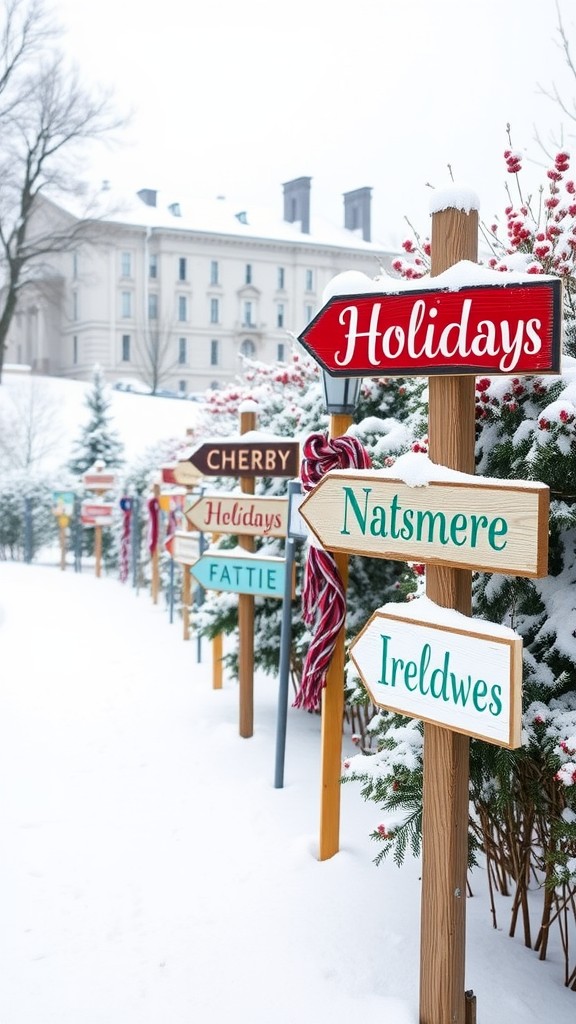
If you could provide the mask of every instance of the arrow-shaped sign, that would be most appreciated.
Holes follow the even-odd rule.
[[[183,531],[175,531],[172,535],[167,538],[164,543],[165,548],[174,560],[182,564],[189,565],[193,565],[198,557],[198,539],[196,535],[192,533]]]
[[[299,340],[317,362],[333,376],[360,377],[384,373],[389,376],[413,376],[436,374],[526,374],[559,372],[561,332],[561,282],[553,278],[507,283],[503,274],[502,280],[488,285],[461,286],[452,288],[431,285],[426,289],[339,296],[332,297],[300,335]]]
[[[548,527],[549,489],[544,484],[519,481],[498,483],[470,477],[461,483],[433,481],[424,486],[409,486],[401,480],[387,477],[374,470],[359,471],[335,470],[326,474],[300,505],[300,513],[325,549],[404,561],[411,561],[531,577],[546,576],[548,571]]]
[[[350,646],[350,654],[375,705],[426,721],[512,749],[521,743],[522,640],[510,629],[443,609],[424,597],[406,605],[390,603],[376,612]]]
[[[254,497],[250,495],[239,495],[233,496],[216,493],[209,495],[204,495],[199,499],[189,498],[185,500],[184,511],[188,522],[197,530],[204,532],[259,536],[285,537],[287,533],[288,507],[288,498],[262,497]]]
[[[284,559],[273,557],[264,557],[257,554],[205,553],[191,568],[192,573],[200,584],[207,589],[229,592],[282,598],[284,593],[285,563]]]
[[[202,444],[189,456],[189,460],[199,473],[205,476],[262,477],[293,477],[298,475],[299,467],[300,449],[299,442],[273,438],[263,440],[262,435],[258,434],[258,441],[248,432],[238,439],[230,440],[217,439]]]

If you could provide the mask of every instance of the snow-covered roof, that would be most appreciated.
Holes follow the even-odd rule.
[[[365,242],[360,230],[350,230],[318,216],[312,211],[310,217],[310,233],[302,232],[300,220],[291,223],[283,219],[279,210],[248,205],[244,207],[225,197],[176,196],[153,189],[142,189],[132,192],[119,192],[107,186],[91,202],[88,210],[76,203],[72,206],[68,198],[57,204],[77,216],[95,218],[105,222],[159,230],[174,230],[294,243],[301,245],[326,246],[376,254],[397,250],[383,241]],[[144,201],[139,192],[154,200],[154,204]]]

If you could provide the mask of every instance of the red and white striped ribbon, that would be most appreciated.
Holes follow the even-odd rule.
[[[345,622],[346,608],[345,589],[333,555],[314,546],[310,546],[305,567],[303,591],[303,617],[306,624],[314,628],[314,634],[305,658],[300,686],[293,706],[314,710],[318,709],[322,689],[326,683],[326,676],[338,634]],[[355,437],[344,436],[329,440],[326,434],[314,433],[304,442],[301,475],[303,491],[310,491],[326,473],[333,469],[356,468],[370,468],[372,464],[368,452]]]

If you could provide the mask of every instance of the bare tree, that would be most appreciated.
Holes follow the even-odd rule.
[[[93,95],[83,87],[77,71],[69,67],[53,45],[55,30],[41,0],[5,0],[3,22],[0,27],[0,271],[2,288],[0,294],[0,383],[8,333],[21,291],[39,276],[42,260],[53,253],[72,248],[83,236],[86,226],[84,218],[70,218],[69,225],[55,227],[49,218],[36,216],[39,198],[43,196],[84,195],[79,160],[88,142],[109,137],[120,122],[113,116],[109,93]]]
[[[59,403],[48,394],[45,388],[40,387],[34,378],[26,378],[14,383],[13,387],[4,388],[0,396],[0,470],[5,471],[37,469],[41,468],[46,459],[53,456],[62,440],[64,432],[60,417]]]
[[[555,0],[557,22],[556,31],[556,43],[563,57],[563,64],[568,68],[568,80],[572,83],[573,95],[560,90],[557,84],[553,83],[549,86],[538,85],[538,92],[553,102],[559,109],[563,119],[559,132],[551,137],[548,145],[542,138],[536,128],[535,133],[536,141],[549,158],[551,156],[550,145],[557,150],[567,144],[567,140],[576,138],[576,27],[574,23],[566,24],[562,14],[560,0]]]
[[[144,382],[149,385],[154,395],[158,389],[174,372],[178,365],[173,348],[175,331],[172,324],[167,321],[160,324],[154,325],[150,323],[141,328],[137,333],[137,351],[142,366],[141,375]]]

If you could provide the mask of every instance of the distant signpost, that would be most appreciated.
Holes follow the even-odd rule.
[[[249,595],[283,598],[286,564],[283,558],[267,557],[243,551],[241,555],[224,552],[206,553],[192,565],[191,571],[200,584],[207,589]]]
[[[258,497],[250,495],[230,495],[220,492],[204,495],[197,499],[188,497],[183,507],[186,518],[193,528],[203,532],[270,537],[285,537],[287,532],[288,498]]]
[[[238,439],[230,440],[219,439],[201,444],[189,457],[190,462],[201,475],[208,476],[258,477],[294,477],[299,472],[299,463],[300,447],[298,442],[279,439],[272,437],[268,440],[263,440],[260,434],[257,439],[252,439],[249,433]]]

